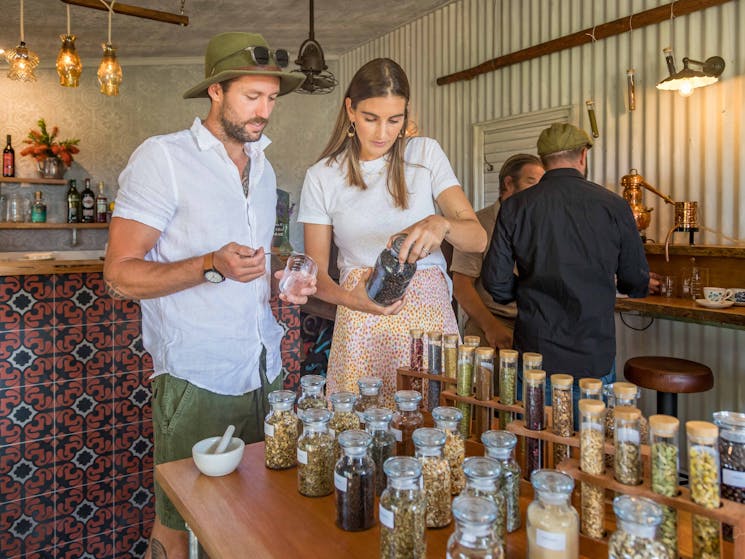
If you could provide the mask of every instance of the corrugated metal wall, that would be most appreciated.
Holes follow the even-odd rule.
[[[459,0],[340,57],[339,78],[343,88],[363,62],[382,55],[395,59],[406,69],[412,84],[412,109],[421,133],[441,142],[468,193],[472,179],[472,124],[567,104],[575,104],[580,125],[590,130],[583,102],[592,97],[596,105],[600,135],[590,157],[590,178],[620,193],[619,180],[633,166],[654,186],[678,200],[698,200],[701,224],[716,232],[705,231],[698,236],[699,243],[730,244],[726,238],[745,238],[745,109],[745,40],[739,30],[745,29],[745,5],[739,0],[656,25],[634,30],[631,18],[630,32],[486,74],[466,82],[437,87],[435,78],[476,65],[486,60],[666,3],[652,0]],[[745,384],[736,382],[745,376],[745,332],[719,328],[657,320],[645,332],[635,332],[618,322],[619,368],[627,357],[642,354],[674,355],[706,362],[716,373],[715,389],[707,394],[680,398],[682,420],[694,405],[696,418],[708,417],[714,409],[745,409]],[[724,57],[727,66],[719,84],[695,91],[690,98],[656,90],[655,84],[667,74],[662,48],[672,45],[679,70],[684,56],[699,60],[716,55]],[[655,209],[647,235],[662,241],[673,220],[672,208],[650,193],[645,193],[646,204]],[[626,107],[626,69],[636,68],[637,109],[631,113]],[[628,316],[627,323],[643,327],[649,319]]]

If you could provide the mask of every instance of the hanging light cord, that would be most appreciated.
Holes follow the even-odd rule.
[[[67,33],[68,37],[71,33],[70,24],[70,5],[66,4],[67,25]]]
[[[103,5],[107,7],[108,13],[108,42],[107,44],[111,45],[111,24],[113,9],[114,3],[115,5],[116,0],[111,0],[110,5],[104,0],[100,0]]]
[[[24,0],[20,0],[20,9],[21,7],[20,14],[20,42],[23,43],[24,41]]]

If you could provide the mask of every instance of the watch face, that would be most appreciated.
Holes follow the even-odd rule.
[[[207,281],[214,283],[218,283],[223,282],[225,278],[217,271],[213,269],[204,271],[204,275]]]

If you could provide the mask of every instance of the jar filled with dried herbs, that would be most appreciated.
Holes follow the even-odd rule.
[[[631,383],[620,381],[607,385],[605,389],[606,393],[608,411],[606,415],[606,440],[612,443],[614,439],[615,419],[615,406],[621,406],[638,408],[637,402],[640,395],[639,387]],[[641,444],[648,444],[649,440],[648,435],[649,431],[647,419],[640,415],[639,422],[639,428]],[[614,460],[612,456],[606,456],[606,467],[610,469],[614,468]]]
[[[457,358],[458,352],[459,334],[444,334],[443,339],[443,367],[444,375],[449,378],[455,380],[457,375]]]
[[[518,357],[519,355],[517,351],[509,349],[499,349],[499,397],[500,403],[508,405],[514,405],[517,399],[516,392],[517,379]],[[512,413],[503,411],[499,413],[500,421],[500,427],[504,430],[512,418]]]
[[[326,381],[325,378],[319,375],[307,375],[301,377],[300,381],[301,389],[301,393],[297,402],[297,407],[298,411],[312,408],[323,409],[327,409],[327,402],[323,393],[323,389]]]
[[[488,401],[492,399],[494,395],[493,389],[494,375],[494,362],[495,350],[490,347],[478,347],[475,351],[474,380],[474,396],[477,400]],[[474,432],[479,435],[490,428],[491,424],[491,409],[484,407],[474,407]]]
[[[670,497],[678,495],[679,443],[679,422],[677,418],[665,415],[654,415],[649,418],[650,434],[650,445],[651,489],[656,493]],[[677,510],[673,507],[661,505],[662,519],[658,532],[660,540],[672,554],[676,554],[678,548],[677,525]]]
[[[372,440],[369,452],[375,464],[376,475],[375,480],[376,495],[380,496],[386,486],[386,478],[383,467],[386,460],[396,454],[396,441],[394,436],[389,427],[393,415],[390,410],[383,408],[369,408],[364,413],[364,419],[367,432],[371,435]]]
[[[380,497],[379,506],[380,534],[380,559],[424,559],[426,555],[426,500],[421,484],[422,466],[417,459],[410,457],[392,457],[385,462],[384,471],[387,478],[387,486]]]
[[[319,497],[331,494],[334,488],[334,469],[335,465],[333,439],[328,432],[328,423],[332,415],[331,411],[326,409],[310,408],[299,412],[299,416],[303,423],[303,432],[298,440],[297,449],[298,477],[298,489],[301,494],[310,497]]]
[[[455,498],[452,506],[456,524],[455,530],[448,540],[446,556],[453,559],[503,559],[505,555],[502,542],[495,535],[493,527],[497,516],[496,507],[493,502],[483,497],[466,495]]]
[[[426,524],[428,528],[437,528],[447,526],[451,520],[451,503],[450,470],[448,462],[443,456],[443,452],[446,436],[442,430],[430,428],[418,428],[413,434],[416,457],[421,462],[423,483],[426,500]]]
[[[363,414],[367,409],[372,408],[379,407],[380,392],[382,385],[382,379],[377,377],[365,376],[358,379],[358,383],[359,396],[354,405],[354,410],[357,414],[360,421],[364,426],[364,421]]]
[[[537,498],[528,506],[526,523],[528,559],[576,559],[579,555],[579,520],[577,512],[569,503],[574,484],[573,479],[566,474],[553,470],[537,470],[532,473],[531,481]]]
[[[341,448],[338,439],[339,435],[343,432],[352,429],[360,429],[360,421],[358,416],[354,410],[354,405],[357,399],[357,395],[351,392],[342,391],[330,395],[329,399],[331,403],[333,414],[328,426],[329,434],[334,438],[335,460],[341,458]]]
[[[712,423],[700,421],[688,421],[686,425],[689,474],[689,484],[691,499],[701,506],[712,509],[718,508],[720,504],[720,458],[718,448],[718,427]],[[715,559],[720,557],[720,551],[719,522],[714,519],[698,515],[693,515],[692,520],[693,542],[693,556],[698,559]]]
[[[615,479],[620,483],[628,485],[638,485],[642,481],[641,442],[639,427],[641,413],[637,408],[615,405],[615,419],[614,442],[615,449],[614,462],[614,469]]]
[[[423,417],[419,409],[419,405],[421,401],[422,397],[421,393],[409,390],[404,390],[395,392],[394,400],[397,408],[393,415],[390,426],[397,443],[396,448],[396,455],[401,456],[414,456],[414,444],[412,438],[413,432],[423,424]]]
[[[457,394],[464,396],[471,396],[473,392],[472,388],[473,384],[474,356],[475,347],[463,344],[458,347],[458,358],[456,379],[457,383]]]
[[[587,399],[602,400],[603,396],[603,385],[601,379],[589,378],[583,378],[578,381],[579,389],[579,399]]]
[[[500,486],[501,474],[501,463],[495,459],[486,456],[482,457],[473,456],[466,459],[463,466],[466,479],[466,484],[463,494],[467,495],[484,497],[494,502],[497,508],[497,516],[494,527],[497,535],[502,543],[506,543],[506,507],[505,498]]]
[[[579,401],[578,407],[580,416],[580,466],[582,471],[596,475],[602,475],[605,469],[604,458],[604,425],[605,405],[602,401],[593,399],[585,399]],[[583,534],[593,538],[600,539],[604,537],[605,505],[605,489],[583,481],[580,486],[581,496],[581,530]]]
[[[608,541],[608,559],[667,559],[678,555],[670,555],[666,546],[656,538],[657,528],[662,520],[662,512],[661,507],[648,498],[625,495],[620,495],[613,500],[613,507],[617,522],[617,529]]]
[[[280,470],[296,466],[296,455],[298,435],[298,419],[293,410],[294,401],[296,396],[294,392],[285,390],[269,392],[268,398],[270,410],[265,419],[264,425],[265,445],[265,464],[267,468]]]
[[[573,414],[573,384],[574,380],[571,375],[563,374],[555,374],[550,376],[552,395],[552,432],[558,436],[567,437],[571,437],[574,432],[573,427],[574,423]],[[554,454],[553,461],[555,467],[570,456],[570,446],[565,444],[554,443],[553,448]]]
[[[545,392],[546,372],[541,370],[526,370],[524,374],[524,396],[523,400],[525,407],[525,427],[530,430],[543,430],[545,426]],[[543,467],[543,441],[526,436],[526,467],[528,474]]]
[[[506,532],[511,533],[519,529],[521,525],[521,520],[519,504],[521,469],[514,455],[514,450],[517,444],[517,438],[513,433],[506,431],[490,430],[482,434],[481,440],[485,447],[485,455],[498,461],[501,469],[500,483],[501,491],[505,498]]]
[[[745,413],[721,411],[713,414],[714,423],[720,428],[718,445],[721,462],[721,493],[724,498],[740,503],[745,503]],[[733,541],[733,530],[731,525],[725,524],[723,528],[723,535],[726,540]]]
[[[424,369],[424,350],[423,329],[410,329],[410,345],[409,368],[414,371],[422,372]],[[412,390],[416,390],[422,393],[423,379],[414,377],[413,376],[410,380]]]
[[[405,233],[395,237],[390,248],[384,248],[377,258],[375,266],[366,283],[366,290],[369,298],[376,303],[383,306],[389,306],[403,297],[406,290],[417,269],[417,263],[399,262],[399,252],[406,237]]]
[[[438,331],[432,331],[427,333],[427,370],[430,375],[443,375],[442,343],[442,332]],[[428,392],[427,407],[430,412],[439,404],[442,383],[438,381],[429,380],[428,385]]]
[[[449,464],[450,468],[451,490],[452,495],[459,495],[465,486],[465,478],[463,470],[463,464],[465,457],[465,442],[463,437],[459,430],[459,425],[463,417],[462,411],[454,407],[443,407],[435,407],[432,413],[436,428],[440,429],[445,433],[446,437],[443,453]]]
[[[374,523],[375,481],[375,464],[367,452],[372,440],[371,435],[364,431],[353,429],[342,432],[338,438],[343,454],[336,464],[334,471],[334,483],[336,492],[337,527],[347,531],[357,531],[369,529]]]

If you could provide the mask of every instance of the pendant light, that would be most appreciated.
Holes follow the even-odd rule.
[[[34,71],[35,67],[39,64],[39,57],[33,52],[28,49],[24,40],[24,7],[23,0],[20,0],[20,42],[18,46],[7,51],[5,55],[10,67],[7,75],[11,79],[30,82],[37,80]]]
[[[67,4],[67,33],[60,36],[62,43],[56,62],[56,68],[60,81],[60,85],[66,87],[79,87],[79,80],[82,70],[82,62],[76,50],[75,42],[76,36],[71,34],[70,29],[70,6]]]
[[[108,7],[108,43],[102,44],[103,50],[103,56],[97,72],[98,79],[101,93],[108,96],[117,96],[119,93],[119,87],[123,79],[122,69],[116,58],[115,49],[111,43],[111,19],[115,0],[111,0],[111,4],[107,4],[102,0],[100,1]]]

